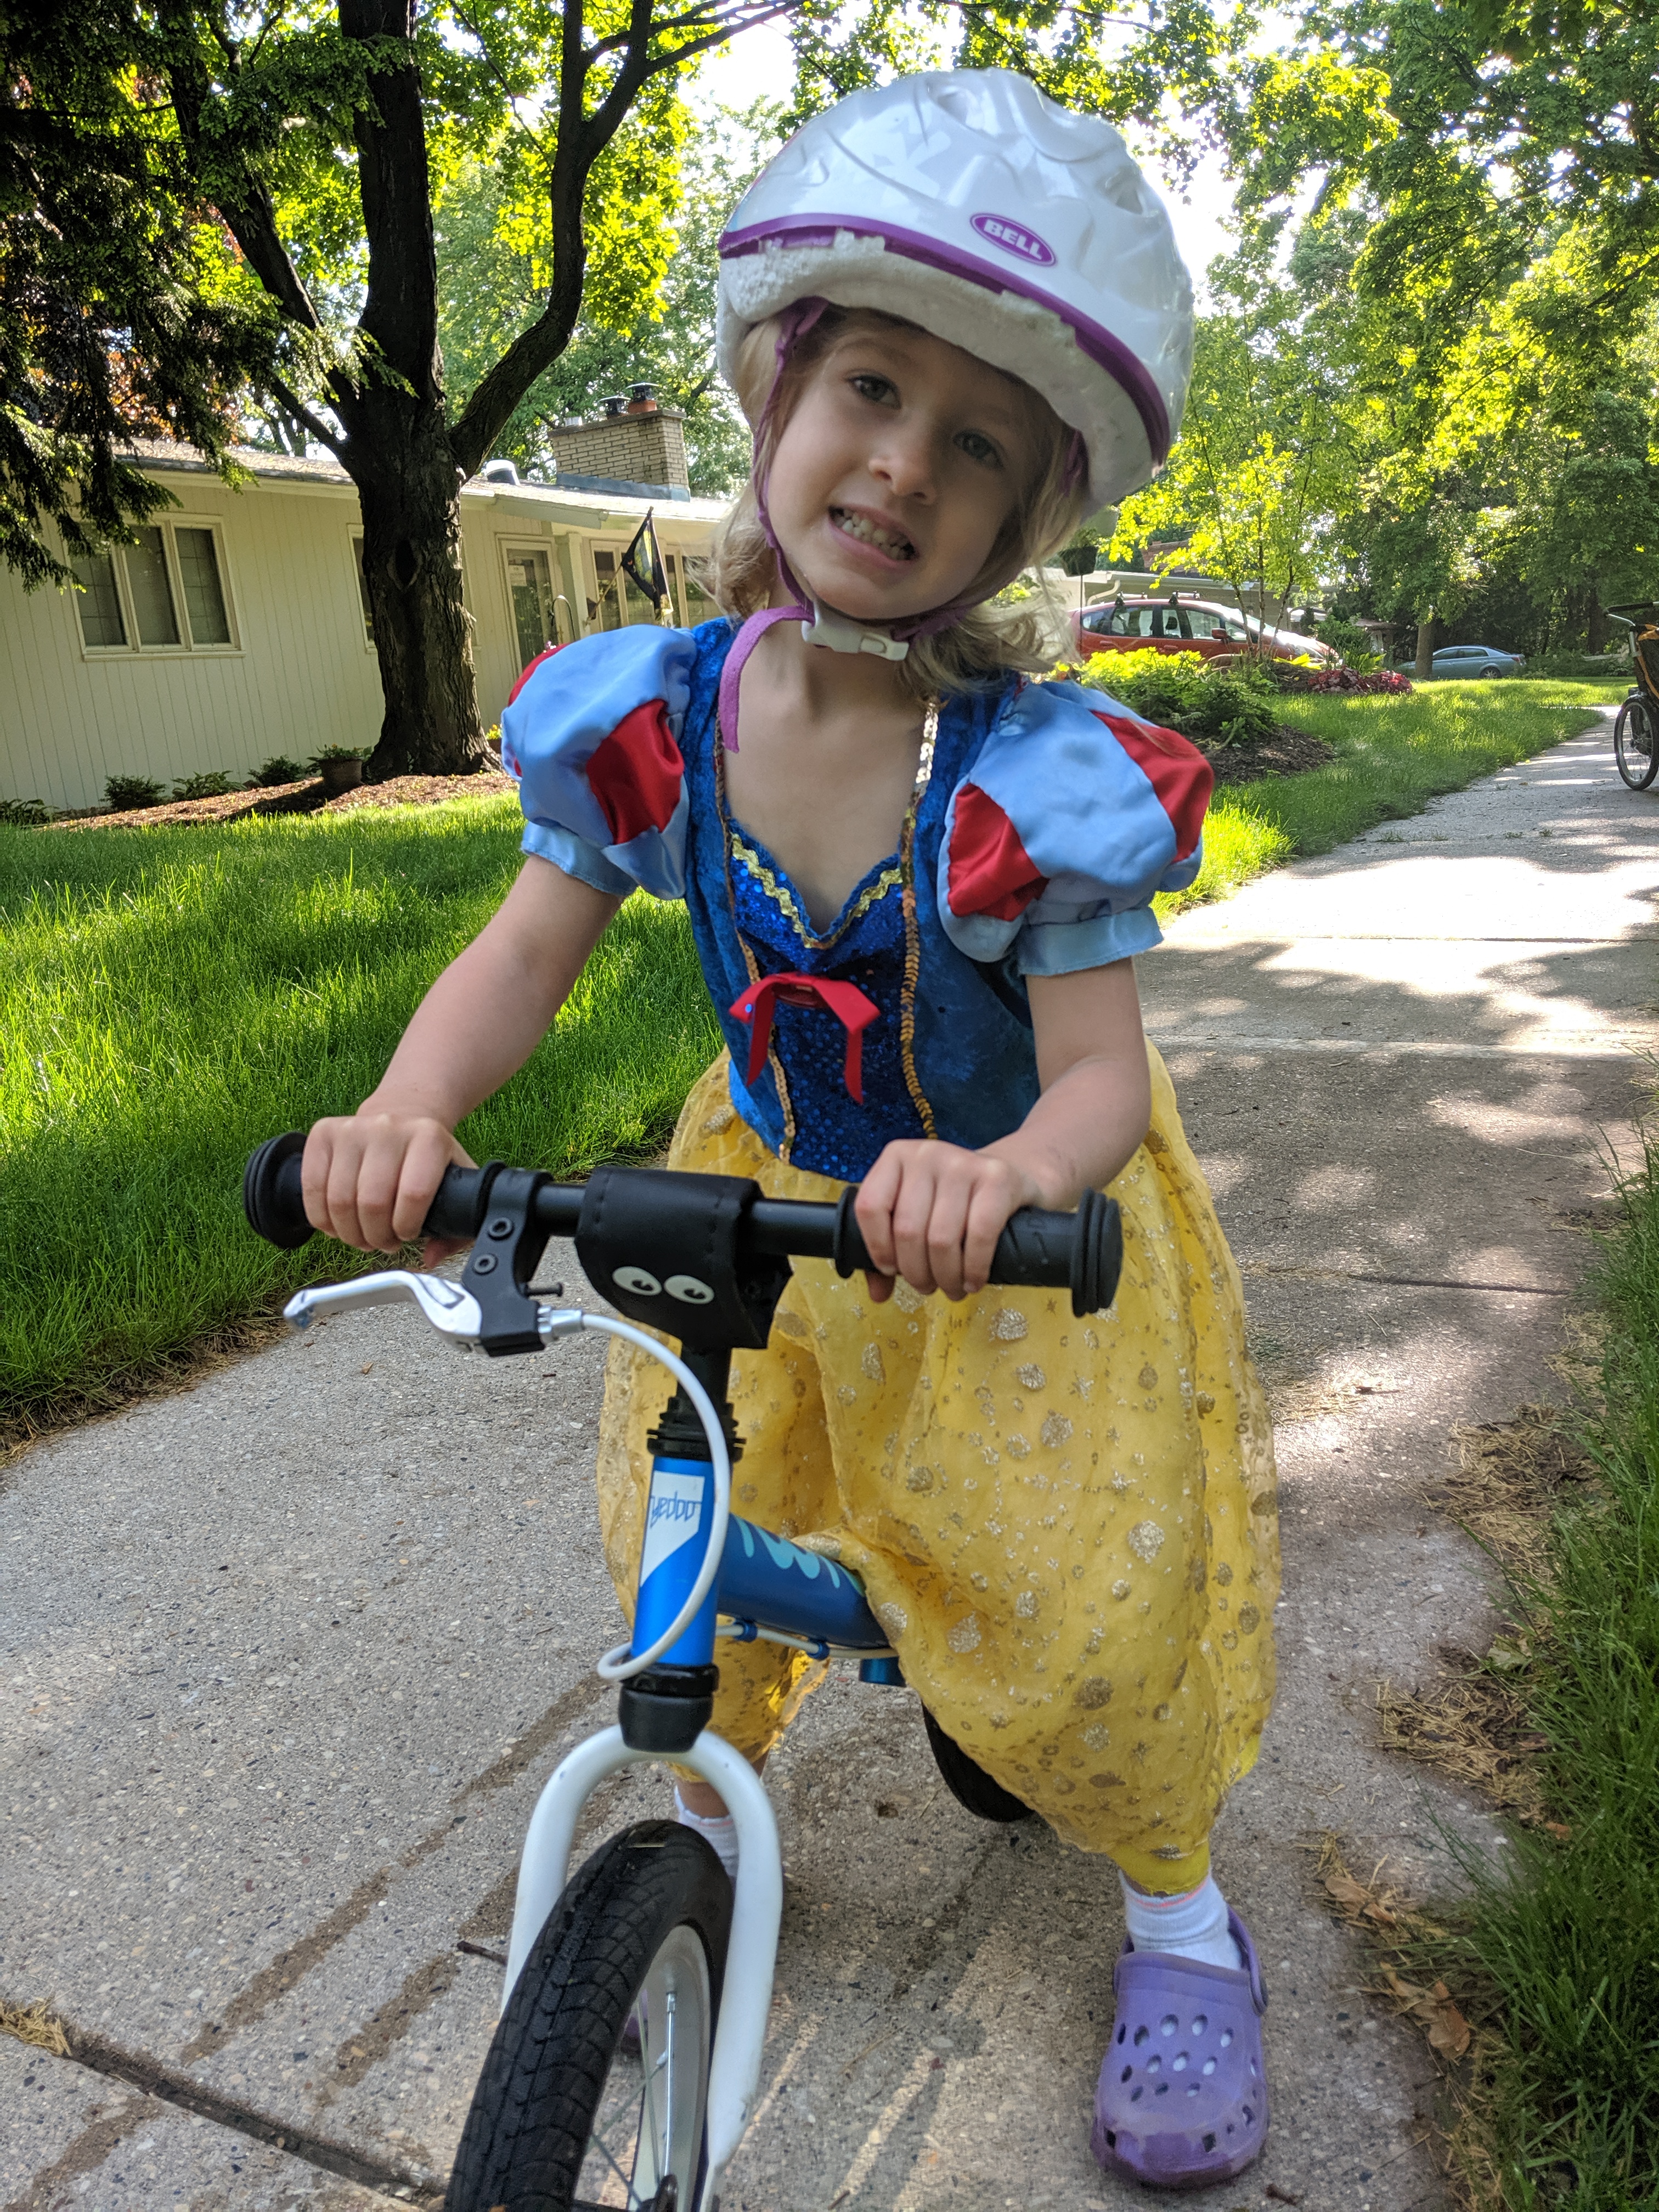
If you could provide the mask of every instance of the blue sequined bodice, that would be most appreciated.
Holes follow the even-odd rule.
[[[889,1141],[935,1136],[969,1146],[986,1144],[1017,1127],[1038,1093],[1025,989],[1016,974],[969,961],[945,936],[931,889],[956,763],[980,737],[994,702],[956,699],[929,720],[921,766],[897,851],[868,872],[828,930],[817,933],[785,869],[726,807],[715,699],[729,629],[714,623],[696,633],[699,647],[682,743],[689,802],[686,901],[701,960],[731,1053],[732,1103],[775,1152],[799,1167],[848,1181],[860,1180]],[[745,1080],[751,1030],[729,1010],[756,981],[783,974],[853,983],[879,1011],[862,1035],[862,1102],[850,1093],[846,1073],[848,1032],[826,1006],[777,1005],[764,1063],[752,1085]]]
[[[783,1112],[789,1158],[845,1179],[856,1179],[866,1168],[872,1113],[879,1114],[885,1139],[929,1133],[905,1081],[902,1008],[907,950],[904,863],[913,823],[907,818],[904,847],[869,871],[826,932],[814,932],[802,901],[782,866],[722,807],[733,921],[756,978],[787,973],[852,982],[881,1011],[864,1035],[861,1054],[862,1102],[853,1096],[846,1078],[847,1030],[828,1006],[779,1004],[770,1029],[769,1060]],[[803,1121],[807,1124],[810,1161],[802,1153]]]

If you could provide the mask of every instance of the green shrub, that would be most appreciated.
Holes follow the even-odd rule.
[[[107,780],[105,789],[107,805],[112,811],[122,812],[149,807],[162,803],[166,796],[163,785],[153,779],[135,775],[115,775]]]
[[[1382,657],[1375,648],[1370,635],[1356,623],[1346,617],[1331,617],[1319,624],[1314,634],[1318,640],[1336,650],[1349,667],[1359,672],[1368,672],[1382,666]]]
[[[1632,670],[1633,663],[1629,653],[1615,652],[1592,656],[1577,650],[1558,649],[1527,658],[1526,672],[1530,677],[1549,677],[1593,680]]]
[[[228,775],[222,771],[201,772],[174,782],[173,795],[174,801],[203,799],[228,795],[238,788]]]
[[[25,800],[0,800],[0,824],[19,827],[38,827],[46,825],[51,818],[48,808],[36,798]]]
[[[366,760],[373,748],[369,747],[355,748],[332,744],[320,749],[311,759],[310,765],[315,770],[326,762],[356,760]]]
[[[1196,653],[1166,654],[1147,652],[1093,655],[1079,678],[1085,684],[1109,692],[1148,720],[1176,730],[1195,743],[1212,747],[1263,742],[1273,734],[1279,718],[1269,681],[1247,662],[1218,671]]]
[[[253,772],[250,779],[251,787],[261,788],[271,788],[305,780],[307,770],[303,763],[279,754],[270,758]]]

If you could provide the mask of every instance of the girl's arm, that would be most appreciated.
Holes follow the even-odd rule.
[[[885,1148],[860,1188],[856,1212],[867,1248],[881,1272],[870,1277],[871,1297],[884,1301],[897,1273],[924,1294],[938,1288],[954,1299],[977,1293],[988,1282],[996,1239],[1012,1212],[1024,1206],[1071,1209],[1086,1188],[1107,1184],[1126,1166],[1145,1137],[1151,1112],[1150,1079],[1132,961],[1060,976],[1027,979],[1042,1094],[1018,1130],[977,1152],[927,1139],[894,1142]]]
[[[317,1229],[365,1250],[393,1250],[418,1234],[444,1171],[450,1164],[473,1164],[452,1133],[456,1121],[495,1091],[527,1060],[556,1015],[620,902],[532,855],[489,923],[436,980],[414,1015],[381,1081],[355,1115],[321,1120],[310,1131],[301,1176],[307,1216]],[[429,1259],[456,1248],[432,1244]]]

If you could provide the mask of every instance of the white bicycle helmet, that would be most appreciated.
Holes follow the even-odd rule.
[[[809,297],[896,314],[1034,387],[1085,442],[1091,506],[1116,501],[1149,480],[1163,465],[1177,431],[1191,369],[1193,290],[1168,218],[1115,130],[1098,118],[1060,107],[1017,72],[996,70],[921,73],[854,94],[805,125],[744,194],[720,242],[719,362],[730,382],[743,337],[757,324]]]

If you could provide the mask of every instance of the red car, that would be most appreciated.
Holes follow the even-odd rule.
[[[1325,644],[1292,631],[1261,625],[1255,617],[1221,604],[1171,595],[1163,599],[1133,596],[1093,605],[1070,617],[1074,641],[1083,658],[1103,653],[1150,650],[1168,653],[1196,653],[1206,658],[1239,652],[1259,636],[1271,656],[1294,659],[1305,655],[1322,664],[1334,662],[1340,657]]]

